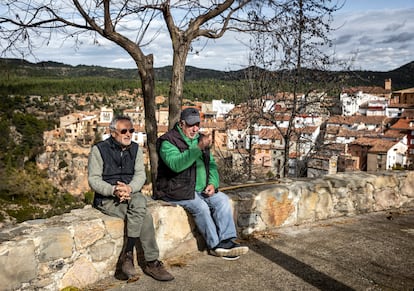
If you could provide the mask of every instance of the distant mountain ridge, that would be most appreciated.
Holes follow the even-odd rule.
[[[52,61],[32,63],[22,59],[0,58],[0,69],[1,75],[8,74],[16,74],[20,76],[36,77],[102,77],[126,79],[138,79],[138,73],[136,69],[123,69],[81,65],[74,66]],[[360,70],[356,71],[339,71],[317,72],[320,74],[325,74],[327,78],[340,75],[346,78],[348,86],[384,86],[384,80],[390,78],[392,81],[392,86],[393,90],[397,90],[414,87],[414,61],[395,69],[387,72],[365,71]],[[238,80],[245,79],[247,68],[235,71],[221,71],[187,66],[185,72],[185,80],[189,81],[205,79],[234,80]],[[157,80],[169,80],[171,75],[171,65],[154,69]]]
[[[19,72],[19,75],[26,76],[72,77],[84,77],[89,76],[94,77],[99,76],[103,77],[127,79],[138,79],[138,73],[137,69],[128,69],[110,68],[98,66],[94,66],[80,65],[74,66],[52,61],[33,63],[22,59],[0,58],[0,71],[10,70],[10,72]],[[204,69],[188,66],[186,68],[186,80],[211,79],[222,79],[229,73],[216,70]],[[166,66],[159,68],[154,68],[155,74],[158,80],[170,80],[172,66]]]

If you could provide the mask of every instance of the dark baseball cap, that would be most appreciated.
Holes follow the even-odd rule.
[[[188,125],[193,125],[200,122],[200,115],[198,109],[194,108],[187,108],[182,111],[180,116],[180,120],[184,120]]]

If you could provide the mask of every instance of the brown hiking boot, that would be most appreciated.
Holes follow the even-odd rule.
[[[156,260],[146,264],[143,271],[148,275],[159,281],[170,281],[174,279],[174,278],[165,268],[162,262],[157,260]]]
[[[133,252],[131,251],[124,253],[122,265],[121,269],[123,273],[127,276],[127,281],[130,282],[137,281],[139,278],[139,276],[136,270],[135,269],[133,261]]]

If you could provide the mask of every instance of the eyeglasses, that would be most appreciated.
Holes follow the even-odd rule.
[[[129,129],[122,129],[118,131],[122,134],[126,134],[129,130],[129,133],[133,134],[132,133],[134,132],[134,128],[130,128],[132,129],[127,130]]]
[[[195,126],[200,127],[200,123],[199,122],[191,125],[185,122],[185,125],[188,127],[194,127]]]

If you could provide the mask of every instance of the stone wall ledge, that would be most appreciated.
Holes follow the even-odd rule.
[[[58,290],[68,286],[81,288],[113,275],[124,238],[124,225],[122,220],[104,215],[87,205],[85,208],[74,210],[69,213],[47,219],[27,221],[0,230],[0,280],[3,290]],[[283,179],[275,183],[257,183],[249,186],[229,187],[225,191],[231,198],[236,223],[240,237],[246,237],[255,232],[265,231],[285,226],[298,225],[331,218],[414,206],[414,171],[388,171],[381,173],[351,172],[325,176],[318,179]],[[202,241],[198,235],[192,220],[183,209],[162,202],[149,200],[149,207],[153,215],[161,259],[168,259],[203,250]]]

